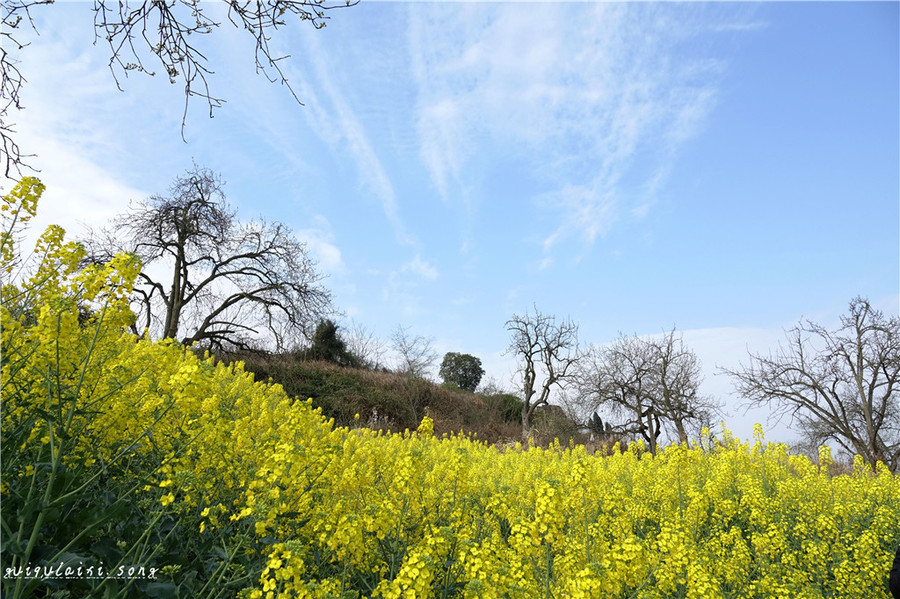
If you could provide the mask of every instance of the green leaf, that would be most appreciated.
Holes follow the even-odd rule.
[[[176,586],[171,582],[152,582],[147,584],[144,590],[145,596],[151,599],[167,599],[176,596]]]

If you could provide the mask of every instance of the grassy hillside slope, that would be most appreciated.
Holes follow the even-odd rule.
[[[253,373],[258,381],[279,383],[290,396],[302,399],[310,398],[326,417],[333,418],[338,426],[364,426],[401,432],[405,429],[415,429],[427,413],[433,420],[436,435],[465,431],[488,443],[519,439],[521,435],[521,400],[509,394],[476,394],[447,388],[428,381],[387,372],[344,367],[321,361],[306,361],[290,354],[246,354],[226,357],[226,361],[243,361],[246,370]]]

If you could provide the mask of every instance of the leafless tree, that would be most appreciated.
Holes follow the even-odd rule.
[[[722,413],[714,398],[701,394],[699,388],[702,381],[700,362],[692,351],[685,347],[681,336],[674,329],[660,337],[621,337],[609,346],[591,349],[579,373],[579,387],[578,400],[585,412],[603,409],[610,412],[619,422],[616,432],[640,435],[648,445],[651,452],[656,453],[661,434],[666,430],[680,442],[689,443],[689,430],[709,426],[714,417]]]
[[[438,356],[432,345],[432,339],[421,336],[412,336],[408,328],[398,325],[391,338],[391,346],[398,355],[400,363],[398,369],[402,373],[412,378],[424,378],[432,368]]]
[[[861,455],[874,468],[879,460],[896,472],[900,467],[900,318],[895,316],[888,318],[865,299],[857,297],[850,302],[848,314],[841,317],[841,326],[833,331],[807,320],[787,332],[787,343],[766,356],[750,354],[750,363],[737,370],[724,370],[736,379],[736,387],[751,406],[774,405],[780,416],[790,415],[798,424],[808,443],[819,445],[833,442],[849,453]]]
[[[134,293],[137,318],[135,333],[178,339],[185,344],[197,343],[217,349],[250,349],[266,331],[278,349],[297,342],[297,334],[308,339],[316,323],[332,313],[330,293],[320,284],[322,279],[306,249],[283,224],[259,222],[239,223],[226,201],[221,178],[209,170],[196,165],[183,176],[176,177],[167,196],[154,195],[114,221],[112,227],[87,242],[92,260],[105,260],[114,252],[127,251],[137,254],[145,264]]]
[[[522,316],[514,314],[506,323],[506,329],[511,333],[511,340],[506,352],[518,358],[523,387],[522,429],[524,438],[528,437],[533,416],[537,407],[549,405],[551,391],[554,387],[563,388],[573,379],[574,367],[581,357],[578,342],[578,325],[569,319],[559,320],[554,316],[542,314],[535,306],[534,315],[527,312]]]
[[[373,332],[362,324],[352,320],[350,325],[345,328],[344,336],[348,351],[359,360],[363,367],[374,370],[384,367],[384,358],[386,351],[384,341],[375,336]]]
[[[593,347],[589,349],[578,373],[578,400],[587,412],[605,408],[618,423],[612,430],[626,434],[641,435],[652,453],[656,453],[662,427],[659,410],[654,405],[653,383],[654,357],[650,346],[637,337],[622,337],[610,346],[602,348]]]
[[[705,426],[709,427],[715,418],[722,415],[721,408],[714,398],[700,393],[700,386],[703,380],[701,363],[694,352],[684,346],[682,335],[677,335],[674,328],[660,338],[651,338],[649,342],[656,357],[655,394],[661,415],[665,422],[675,429],[679,442],[684,443],[689,442],[688,427],[692,425],[697,433]]]
[[[185,98],[182,133],[184,129],[190,98],[199,96],[209,105],[210,115],[225,101],[211,92],[207,79],[213,72],[198,44],[202,37],[210,34],[220,26],[212,12],[218,12],[215,4],[191,0],[159,0],[130,2],[126,0],[93,0],[95,42],[107,42],[110,51],[109,67],[120,90],[120,77],[135,71],[153,76],[159,67],[171,83],[184,83]],[[280,56],[270,45],[272,33],[287,24],[287,18],[308,22],[317,29],[324,27],[327,19],[326,10],[357,4],[358,0],[226,0],[223,14],[234,27],[246,31],[255,40],[255,68],[272,82],[281,82],[300,103],[279,65],[288,56]],[[4,0],[0,52],[3,100],[0,128],[6,159],[6,176],[20,171],[25,157],[14,140],[9,108],[22,109],[20,91],[26,79],[8,49],[19,51],[28,45],[23,40],[22,25],[32,25],[31,9],[43,4],[52,4],[54,0]]]

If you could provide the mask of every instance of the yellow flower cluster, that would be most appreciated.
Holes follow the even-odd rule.
[[[163,456],[163,467],[153,471],[158,502],[173,514],[199,522],[199,534],[209,534],[234,522],[246,522],[256,534],[259,565],[247,597],[513,598],[712,597],[749,598],[788,597],[886,597],[882,578],[900,535],[900,480],[883,468],[871,473],[860,460],[852,474],[839,476],[778,444],[765,443],[760,430],[753,445],[730,437],[689,447],[675,444],[653,457],[638,444],[605,457],[588,455],[582,447],[498,451],[463,435],[438,439],[427,417],[417,431],[398,434],[335,427],[307,402],[289,398],[279,386],[258,383],[240,368],[201,358],[171,342],[150,343],[122,333],[131,316],[125,297],[139,266],[125,255],[105,267],[76,271],[78,249],[51,235],[46,241],[41,280],[29,283],[38,302],[22,300],[20,288],[3,288],[3,390],[25,389],[5,411],[4,430],[34,406],[82,419],[79,460],[111,463],[126,457],[140,467],[140,455]],[[47,368],[75,410],[46,404]],[[71,315],[74,305],[94,305],[92,328]],[[44,425],[33,438],[55,434]],[[819,461],[826,466],[832,458],[824,450]]]

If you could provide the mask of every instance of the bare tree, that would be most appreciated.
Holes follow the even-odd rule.
[[[522,425],[523,437],[527,438],[529,434],[533,415],[538,407],[548,405],[552,388],[557,387],[563,389],[572,379],[574,368],[580,358],[578,342],[578,325],[569,319],[558,321],[555,316],[542,314],[535,308],[534,314],[525,313],[523,317],[515,314],[506,323],[506,329],[511,333],[511,340],[506,352],[519,359],[519,370],[522,377],[523,391]],[[538,377],[542,378],[538,387]]]
[[[350,325],[345,330],[344,336],[348,351],[359,360],[360,364],[365,368],[375,370],[383,367],[386,350],[384,341],[376,337],[373,332],[360,323],[352,320]]]
[[[807,442],[819,445],[832,441],[851,454],[859,454],[874,468],[879,460],[896,473],[900,464],[900,317],[887,318],[865,299],[857,297],[849,303],[849,313],[840,319],[841,326],[833,332],[809,321],[802,322],[787,333],[787,344],[767,356],[750,354],[750,363],[737,370],[724,370],[736,379],[736,388],[752,406],[774,405],[781,417],[789,415],[798,423]]]
[[[719,406],[713,399],[700,393],[699,388],[702,381],[700,363],[695,354],[684,346],[682,338],[673,329],[661,337],[621,337],[609,346],[602,348],[592,348],[579,373],[579,402],[586,413],[604,408],[621,422],[615,428],[616,432],[640,435],[648,445],[651,452],[656,453],[661,435],[667,428],[673,438],[685,443],[689,442],[689,429],[697,429],[709,425],[715,416],[721,413]]]
[[[91,260],[104,260],[117,251],[129,251],[139,256],[145,265],[134,293],[137,318],[135,333],[178,339],[185,344],[197,343],[214,348],[250,349],[264,331],[270,335],[278,349],[295,342],[297,334],[308,339],[316,323],[332,313],[330,293],[320,285],[322,279],[305,248],[283,224],[259,222],[238,223],[226,201],[220,177],[209,170],[196,165],[183,176],[176,177],[167,196],[154,195],[114,221],[112,227],[88,242]]]
[[[423,336],[412,336],[409,329],[398,325],[391,338],[392,347],[399,357],[400,363],[398,370],[402,373],[412,378],[424,378],[432,368],[438,356],[432,345],[432,340]]]
[[[653,382],[654,358],[651,348],[639,338],[621,336],[615,343],[605,348],[590,348],[578,374],[579,401],[587,412],[605,408],[618,422],[613,431],[641,436],[655,455],[662,430],[660,410],[654,406]]]
[[[213,72],[198,45],[199,40],[215,31],[221,25],[210,12],[216,11],[214,4],[188,0],[160,0],[133,2],[123,1],[93,0],[95,40],[107,42],[110,51],[109,67],[120,90],[120,76],[133,72],[155,75],[153,64],[157,64],[171,83],[183,81],[185,94],[182,134],[184,129],[190,98],[199,96],[209,105],[210,115],[225,101],[211,93],[207,79]],[[263,2],[227,0],[225,16],[232,26],[248,32],[255,42],[255,66],[269,81],[283,83],[299,103],[299,99],[281,69],[280,62],[287,57],[274,52],[270,45],[272,33],[287,24],[287,16],[308,23],[318,29],[324,27],[327,19],[326,10],[357,4],[358,0],[270,0]],[[13,170],[20,172],[25,157],[14,140],[8,112],[11,108],[22,109],[20,90],[26,80],[8,49],[22,50],[28,44],[22,41],[21,26],[27,24],[34,28],[30,10],[42,4],[52,4],[54,0],[4,0],[0,52],[3,104],[0,113],[0,132],[6,156],[6,176],[10,177]]]
[[[715,417],[722,415],[720,406],[712,397],[702,394],[699,388],[703,380],[701,363],[694,352],[684,346],[682,335],[676,335],[674,328],[660,338],[652,338],[648,340],[656,360],[655,385],[656,402],[664,422],[675,429],[679,442],[689,443],[688,427],[692,426],[697,434],[704,426],[709,427]]]

